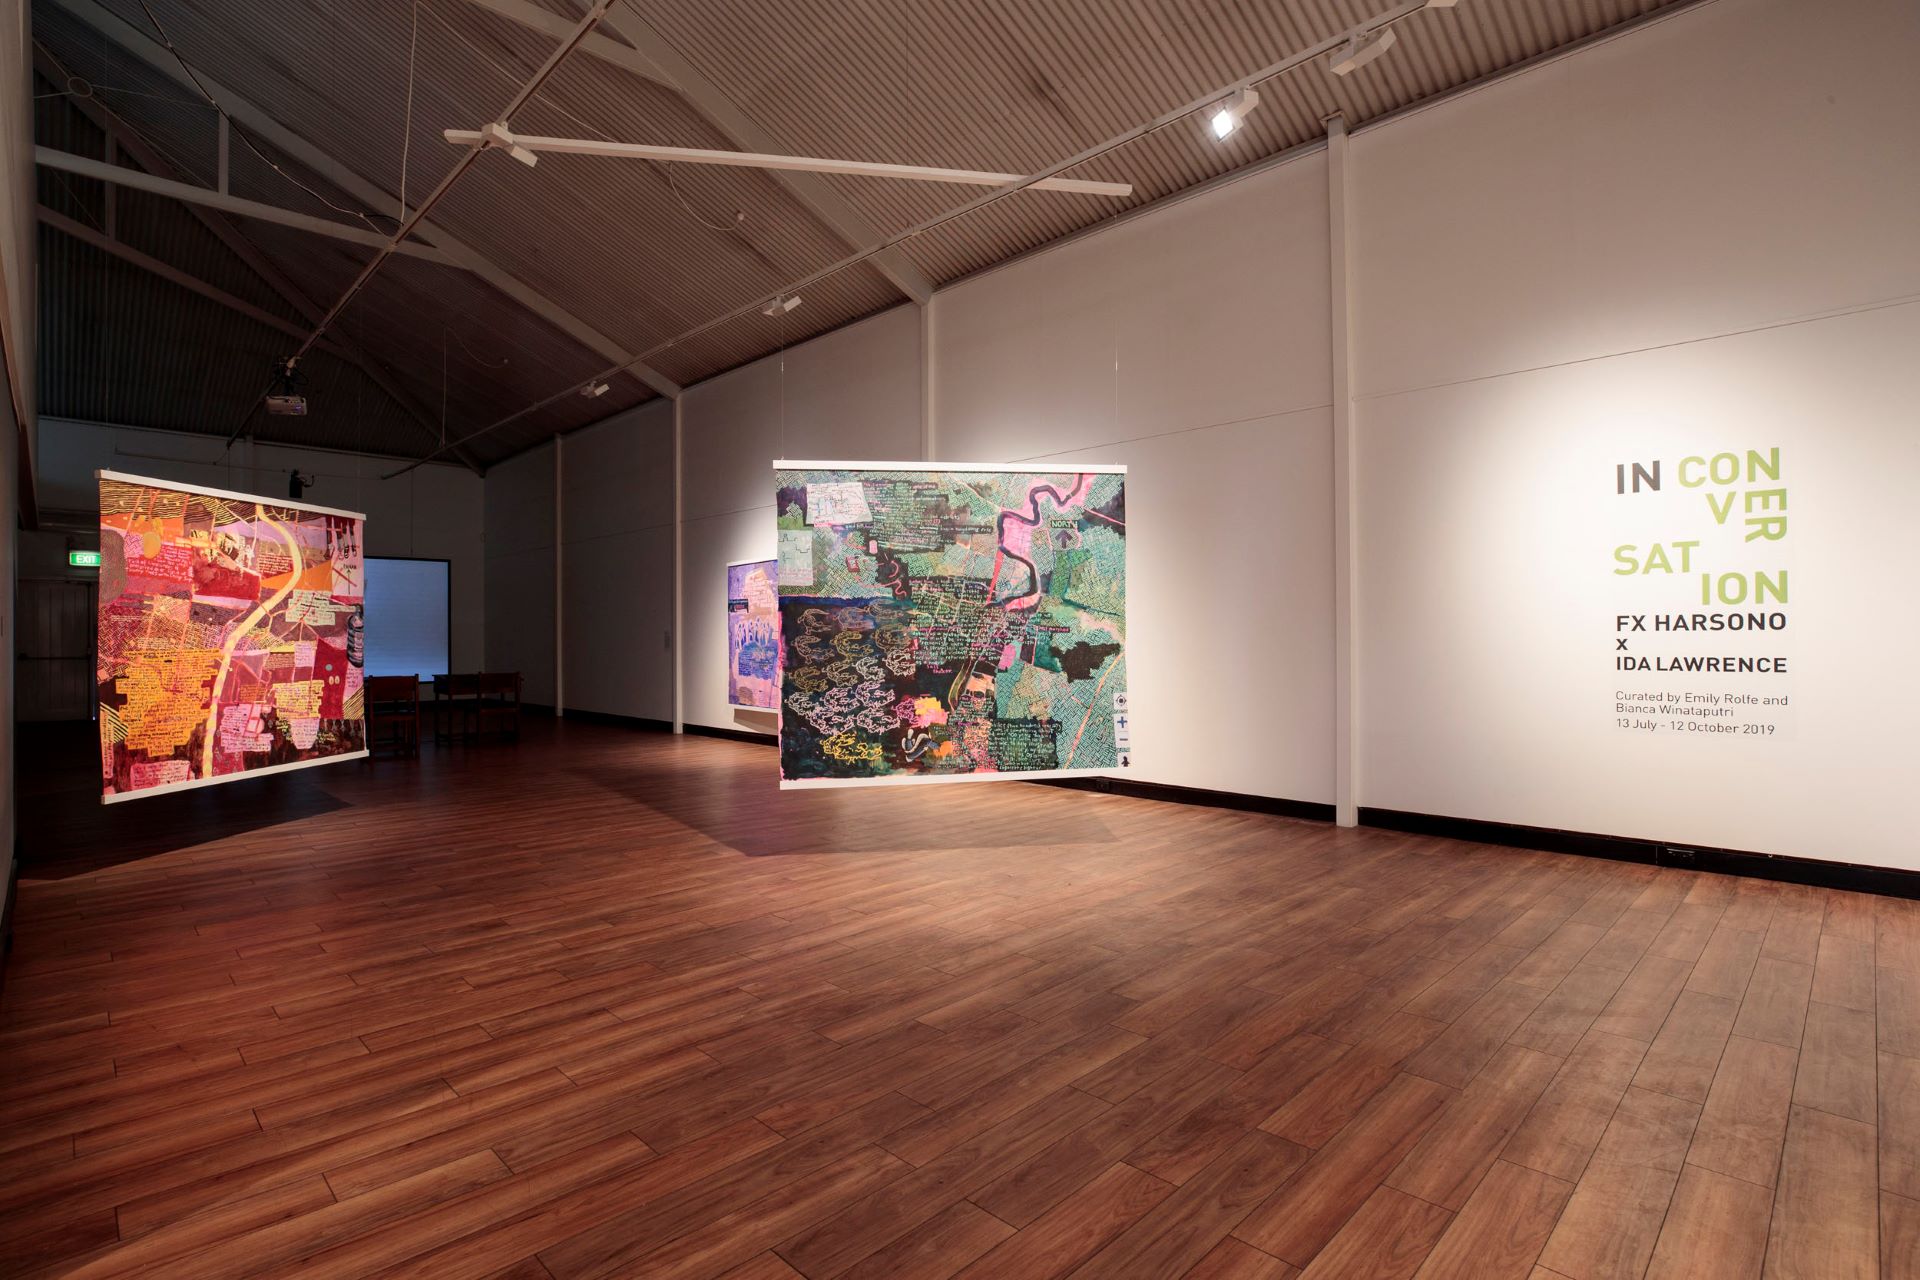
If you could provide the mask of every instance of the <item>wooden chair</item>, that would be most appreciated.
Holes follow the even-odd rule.
[[[418,757],[420,741],[420,683],[417,675],[399,676],[370,676],[365,678],[363,687],[369,752],[390,744],[407,756]]]
[[[520,672],[482,673],[477,676],[478,686],[473,710],[477,730],[483,734],[492,722],[504,736],[519,737],[522,677]]]
[[[470,741],[474,734],[474,713],[479,694],[479,675],[438,673],[433,676],[434,733],[436,742],[451,742],[456,734]]]

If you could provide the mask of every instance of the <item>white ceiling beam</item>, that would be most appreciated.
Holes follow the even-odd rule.
[[[1321,42],[1252,72],[1243,78],[1084,149],[1013,183],[993,189],[897,232],[872,245],[818,268],[776,292],[707,320],[642,354],[649,355],[713,330],[782,298],[790,297],[893,246],[975,213],[1049,178],[1057,177],[1189,117],[1230,93],[1271,79],[1343,45],[1354,32],[1364,35],[1389,26],[1426,7],[1427,0],[1405,0],[1401,4]],[[562,391],[508,414],[496,422],[460,438],[464,442],[489,433],[561,399],[570,392]],[[596,380],[613,376],[623,371],[615,366],[595,375]],[[420,459],[387,476],[398,475],[428,460]]]
[[[759,169],[786,172],[806,172],[976,186],[1002,186],[1021,181],[1027,175],[860,161],[666,146],[520,134],[495,127],[493,132],[451,129],[442,130],[447,142],[468,147],[497,143],[532,153],[553,153]],[[1029,189],[1118,197],[1131,196],[1132,184],[1063,178],[1052,178],[1030,184]]]
[[[323,313],[317,303],[280,271],[228,216],[200,204],[186,203],[187,211],[213,234],[293,310],[311,322]],[[97,127],[115,139],[130,158],[153,176],[180,181],[183,175],[136,128],[97,96],[85,98],[72,97],[67,100]],[[351,362],[405,411],[425,433],[437,440],[444,438],[442,426],[426,405],[399,385],[393,374],[346,333],[338,332],[330,339]],[[35,42],[35,67],[54,84],[69,84],[69,71],[45,46]],[[229,130],[224,116],[220,118],[218,160],[219,191],[226,193]],[[468,449],[455,449],[455,456],[478,475],[485,469]]]
[[[656,73],[648,77],[674,88],[694,111],[743,150],[777,154],[783,147],[683,56],[629,5],[621,5],[603,19],[602,27],[622,36]],[[881,240],[883,233],[822,175],[798,172],[771,172],[772,177],[850,248]],[[871,263],[906,296],[923,305],[932,296],[934,284],[896,247],[872,256]],[[508,17],[507,7],[518,7],[513,0],[467,0]],[[582,51],[604,59],[594,47]]]
[[[39,166],[218,210],[236,216],[255,219],[361,245],[383,246],[389,238],[380,233],[225,194],[211,189],[163,178],[149,173],[46,147],[35,147],[34,162]],[[400,250],[410,255],[445,265],[458,265],[450,255],[434,247],[415,242]]]
[[[277,121],[272,115],[196,67],[198,80],[221,104],[234,121],[371,209],[398,208],[398,198]],[[616,363],[634,359],[620,344],[515,277],[430,220],[421,224],[416,232],[440,250],[449,263],[468,270],[587,349]],[[178,62],[164,46],[91,0],[46,0],[170,79],[190,93],[199,93]],[[679,385],[642,361],[631,365],[632,374],[663,395],[678,396]],[[375,243],[386,242],[376,232]]]

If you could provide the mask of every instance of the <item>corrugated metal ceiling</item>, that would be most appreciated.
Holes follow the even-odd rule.
[[[748,9],[703,0],[620,0],[601,34],[659,40],[790,153],[1023,172],[1040,169],[1380,12],[1378,0],[761,0]],[[402,186],[417,199],[457,158],[439,131],[485,123],[549,52],[553,40],[470,0],[262,0],[145,0],[182,55],[201,73],[254,105],[392,199],[375,209],[254,138],[292,181],[235,141],[230,185],[235,194],[330,219],[392,229]],[[487,155],[434,210],[432,221],[573,317],[630,352],[650,348],[842,258],[850,244],[787,187],[759,172],[548,155],[533,169]],[[1110,216],[1316,138],[1334,110],[1356,125],[1679,0],[1463,0],[1456,9],[1419,12],[1398,25],[1399,45],[1359,74],[1336,79],[1313,65],[1261,86],[1262,106],[1224,146],[1184,120],[1076,172],[1135,184],[1128,201],[1038,191],[1019,194],[903,246],[933,282],[949,281]],[[396,256],[346,313],[342,330],[378,359],[413,405],[372,416],[332,414],[262,423],[261,437],[408,454],[434,443],[444,395],[446,432],[457,438],[586,378],[609,361],[468,272]],[[35,39],[186,178],[212,185],[217,152],[215,112],[82,16],[96,0],[34,0]],[[520,131],[737,150],[709,117],[712,106],[602,57],[577,51],[513,122]],[[733,321],[668,349],[649,363],[684,385],[900,301],[900,290],[865,263],[806,290],[806,306],[783,321]],[[301,319],[190,217],[143,220],[144,250],[269,310]],[[310,299],[331,302],[371,250],[255,221],[242,231]],[[833,186],[879,234],[893,234],[977,196],[979,189],[842,177]],[[599,400],[567,399],[472,443],[488,462],[647,398],[643,384],[623,377]],[[196,327],[155,323],[172,346],[272,355],[288,338],[195,297]],[[58,285],[97,297],[86,271],[108,272],[117,298],[134,268],[78,243],[59,249]],[[137,380],[111,401],[121,420],[171,425],[194,418],[177,388],[143,406]],[[42,99],[42,137],[84,151],[73,124],[46,125],[66,100]],[[141,0],[97,0],[137,34],[154,32]],[[70,408],[88,379],[56,368],[45,393]],[[172,306],[170,286],[137,290],[145,307]],[[540,9],[574,20],[578,0],[536,0]],[[75,335],[54,333],[46,349],[74,360]],[[100,184],[60,177],[81,201]],[[84,309],[53,307],[51,321],[71,325]],[[215,413],[202,430],[231,430]]]
[[[285,334],[48,225],[39,232],[40,303],[39,390],[42,414],[228,435],[254,415],[274,365],[291,344]],[[124,188],[116,193],[112,223],[117,240],[297,327],[301,318],[283,298],[177,201]],[[289,421],[290,435],[303,443],[416,455],[436,440],[354,362],[328,347],[305,364],[313,416]],[[103,234],[108,223],[104,183],[43,169],[37,183],[40,204],[84,227]],[[76,110],[54,98],[37,114],[36,139],[40,144],[95,157],[104,153],[104,136]]]

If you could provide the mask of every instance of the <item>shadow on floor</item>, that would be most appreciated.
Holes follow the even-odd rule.
[[[312,773],[305,771],[237,781],[230,785],[160,795],[117,805],[100,804],[98,731],[92,722],[19,723],[16,733],[19,874],[22,879],[58,880],[351,807],[329,793]]]
[[[1110,841],[1113,833],[1078,792],[1024,787],[1021,807],[992,804],[993,791],[1013,782],[780,791],[775,749],[689,736],[678,740],[683,752],[652,755],[644,768],[628,771],[599,764],[573,771],[578,777],[657,812],[747,856],[889,853],[948,850],[958,847],[1040,847]],[[1061,826],[1035,825],[1033,791],[1047,795],[1046,808],[1060,813]],[[903,812],[917,819],[904,839],[898,819]],[[886,823],[872,821],[881,806],[890,814]]]

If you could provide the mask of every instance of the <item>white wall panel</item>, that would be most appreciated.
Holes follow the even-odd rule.
[[[1331,473],[1331,414],[1321,408],[1062,453],[1061,461],[1128,465],[1128,688],[1133,720],[1134,780],[1322,802],[1333,794],[1333,634],[1328,617],[1333,586],[1331,486],[1298,481]]]
[[[1906,0],[1719,0],[1357,137],[1353,148],[1359,467],[1360,803],[1369,806],[1894,866],[1920,866],[1895,810],[1920,758],[1906,727],[1920,710],[1908,639],[1920,617],[1907,593],[1885,587],[1920,551],[1903,480],[1920,460],[1913,413],[1920,306],[1878,306],[1920,292],[1920,76],[1920,9]],[[1613,674],[1614,613],[1624,599],[1610,554],[1623,526],[1613,478],[1618,462],[1779,446],[1792,508],[1791,675],[1778,684],[1795,708],[1775,739],[1642,737],[1614,728],[1614,693],[1636,685]],[[1724,682],[1668,678],[1713,693]]]
[[[549,706],[555,699],[554,576],[554,448],[550,445],[528,452],[490,469],[485,484],[486,542],[486,656],[489,669],[522,672],[524,699]]]
[[[978,461],[1015,460],[1045,449],[1068,449],[1256,418],[1329,403],[1329,370],[1326,166],[1324,154],[1309,154],[1264,173],[1177,201],[988,273],[941,294],[939,305],[938,451],[943,458]]]
[[[1129,470],[1129,694],[1135,708],[1137,780],[1318,802],[1332,800],[1332,482],[1325,162],[1316,154],[1179,202],[986,274],[940,295],[937,331],[937,455],[955,461],[1125,462]]]
[[[673,715],[671,629],[673,530],[669,525],[566,543],[563,560],[564,608],[565,701],[568,708],[669,722]]]
[[[1374,394],[1618,353],[1920,292],[1920,73],[1920,5],[1910,0],[1719,0],[1359,135],[1353,141],[1356,379],[1360,394]]]
[[[1366,496],[1360,530],[1361,803],[1391,809],[1920,869],[1906,803],[1919,757],[1920,677],[1911,658],[1920,602],[1903,584],[1920,551],[1910,484],[1920,465],[1912,406],[1920,401],[1920,303],[1375,401],[1368,404],[1360,458]],[[1624,599],[1612,557],[1622,498],[1613,493],[1615,463],[1644,459],[1677,457],[1779,447],[1789,501],[1793,586],[1783,647],[1795,661],[1776,685],[1795,705],[1776,739],[1647,736],[1615,728],[1613,692],[1645,683],[1613,672],[1614,617]],[[1712,694],[1734,681],[1674,676],[1666,682]],[[1636,653],[1663,653],[1659,637],[1633,640]],[[1728,651],[1766,654],[1773,647],[1741,642]]]
[[[726,703],[725,563],[771,555],[774,544],[772,462],[777,458],[910,460],[918,457],[921,444],[920,320],[916,308],[901,307],[688,389],[683,406],[685,533],[686,722],[699,725],[770,733],[773,727],[770,715],[739,711]]]
[[[673,525],[672,405],[663,398],[565,437],[562,488],[565,515],[563,537],[568,542]]]
[[[563,578],[565,702],[569,708],[661,721],[672,719],[673,488],[671,403],[662,399],[566,437],[562,449]]]
[[[1905,648],[1919,621],[1896,579],[1920,554],[1899,482],[1917,464],[1914,295],[1920,294],[1919,10],[1907,0],[1716,0],[1357,135],[1351,150],[1357,537],[1359,799],[1362,805],[1904,866],[1917,864],[1893,813],[1920,755],[1894,728],[1920,712]],[[936,453],[948,460],[1128,463],[1133,681],[1141,779],[1322,802],[1333,799],[1331,412],[1326,167],[1316,154],[1177,200],[944,290],[936,303]],[[1777,443],[1787,458],[1796,517],[1796,722],[1790,738],[1713,753],[1638,754],[1612,732],[1607,684],[1608,482],[1615,461]],[[689,389],[684,403],[684,670],[689,723],[754,728],[724,704],[724,563],[771,551],[768,463],[775,457],[915,458],[921,443],[918,315],[905,307]],[[569,632],[611,616],[615,635],[672,608],[650,511],[669,502],[664,407],[657,424],[569,441]],[[550,508],[511,468],[549,465],[521,459],[488,478],[490,616],[551,645]],[[609,708],[665,716],[671,671],[642,662]],[[621,659],[595,635],[569,640],[569,662],[594,670]]]
[[[900,307],[689,388],[684,400],[685,514],[690,520],[772,504],[771,463],[775,458],[917,458],[920,438],[919,319],[915,307]]]

